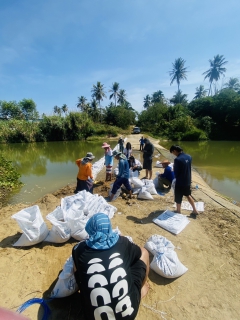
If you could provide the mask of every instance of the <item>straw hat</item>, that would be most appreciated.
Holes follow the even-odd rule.
[[[104,142],[102,146],[102,148],[107,148],[111,146],[105,142]]]
[[[170,163],[166,158],[165,160],[161,162],[161,164],[165,164],[169,165]]]

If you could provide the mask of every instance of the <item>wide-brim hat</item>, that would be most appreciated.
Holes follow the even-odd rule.
[[[102,148],[107,148],[111,146],[105,142],[104,142],[102,146]]]
[[[96,157],[92,154],[94,153],[88,152],[85,157],[86,158],[88,158],[90,160],[94,159]]]
[[[118,156],[119,154],[119,157],[122,153],[116,150],[114,150],[112,154],[114,157]]]
[[[164,160],[160,163],[162,164],[166,164],[169,165],[170,164],[170,160],[169,162],[166,158],[166,160]]]

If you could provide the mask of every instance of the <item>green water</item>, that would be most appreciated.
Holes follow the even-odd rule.
[[[160,144],[168,150],[172,144],[179,144],[183,148],[184,152],[190,154],[193,159],[192,165],[199,173],[211,188],[222,194],[227,196],[238,202],[240,201],[240,143],[236,141],[215,141],[193,142],[175,142],[161,141]],[[169,157],[169,152],[164,155]],[[170,159],[174,159],[173,155]]]
[[[93,161],[98,161],[103,155],[102,142],[86,142],[72,141],[70,142],[51,142],[41,143],[0,145],[0,151],[6,159],[11,160],[21,175],[21,181],[25,184],[22,188],[16,191],[11,197],[8,202],[12,204],[20,202],[30,204],[43,196],[69,184],[75,184],[78,169],[75,163],[75,159],[85,156],[87,152],[92,152],[96,157]],[[182,148],[193,157],[193,165],[207,183],[215,190],[220,193],[232,198],[236,201],[240,202],[240,167],[239,163],[240,155],[240,142],[214,141],[207,141],[205,142],[183,142],[179,143]],[[160,144],[169,150],[169,147],[174,143],[161,141]],[[175,158],[166,151],[164,155],[172,160]],[[110,143],[112,148],[118,143],[115,140]]]
[[[75,163],[75,160],[85,156],[87,152],[92,152],[95,156],[94,162],[97,161],[104,156],[104,152],[102,148],[102,142],[93,142],[72,141],[68,142],[48,142],[44,143],[16,144],[0,145],[0,152],[7,160],[11,160],[21,175],[21,180],[24,184],[24,186],[14,192],[8,201],[8,203],[13,204],[20,202],[30,204],[43,196],[69,184],[75,184],[78,168]],[[112,148],[116,146],[117,142],[112,140],[110,144]]]

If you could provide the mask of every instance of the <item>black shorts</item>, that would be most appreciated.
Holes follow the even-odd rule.
[[[189,196],[191,195],[191,191],[190,186],[176,186],[175,184],[175,191],[174,193],[175,199],[174,199],[177,204],[178,202],[178,204],[182,202],[183,195],[184,196]]]
[[[151,172],[152,168],[152,159],[144,159],[143,164],[143,169],[150,170]]]

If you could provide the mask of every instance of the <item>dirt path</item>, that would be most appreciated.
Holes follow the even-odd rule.
[[[193,187],[198,183],[199,189],[192,190],[195,201],[205,201],[205,211],[196,220],[190,219],[190,223],[180,234],[176,236],[155,225],[151,220],[168,208],[173,209],[173,196],[171,191],[162,196],[158,195],[151,201],[134,199],[128,203],[120,197],[113,204],[119,209],[112,220],[113,226],[119,228],[123,235],[130,235],[136,244],[143,246],[148,238],[155,233],[167,237],[175,246],[180,261],[189,269],[182,277],[170,280],[157,275],[154,271],[150,271],[148,282],[150,286],[149,294],[142,300],[137,318],[138,320],[173,319],[183,320],[202,319],[240,319],[240,311],[239,300],[240,284],[239,280],[240,272],[240,257],[239,246],[240,242],[239,227],[240,208],[232,204],[208,187],[197,173],[193,171]],[[57,245],[44,242],[29,248],[15,248],[11,246],[21,235],[16,222],[11,219],[11,215],[22,209],[24,205],[20,204],[15,206],[9,206],[1,210],[0,241],[0,306],[14,310],[29,298],[48,296],[66,259],[70,256],[72,248],[77,241],[72,240],[64,244]],[[71,297],[56,299],[49,303],[52,312],[50,319],[83,319],[83,307],[79,302],[79,296],[77,292]],[[35,203],[39,205],[43,217],[54,210],[59,203],[61,198],[72,194],[74,186],[68,186],[57,191],[53,194],[49,194]],[[42,318],[42,310],[37,304],[27,309],[24,314],[33,320]],[[140,135],[129,135],[128,139],[132,144],[135,156],[140,157],[142,153],[138,152]],[[94,192],[106,196],[109,184],[95,188]],[[161,152],[161,148],[154,139],[150,139]],[[165,158],[157,153],[154,161]],[[104,173],[100,172],[98,180],[104,179]],[[154,177],[156,172],[163,169],[154,168]],[[189,211],[183,211],[182,213],[188,215]],[[144,177],[144,171],[140,175]],[[165,157],[168,152],[164,151]]]

